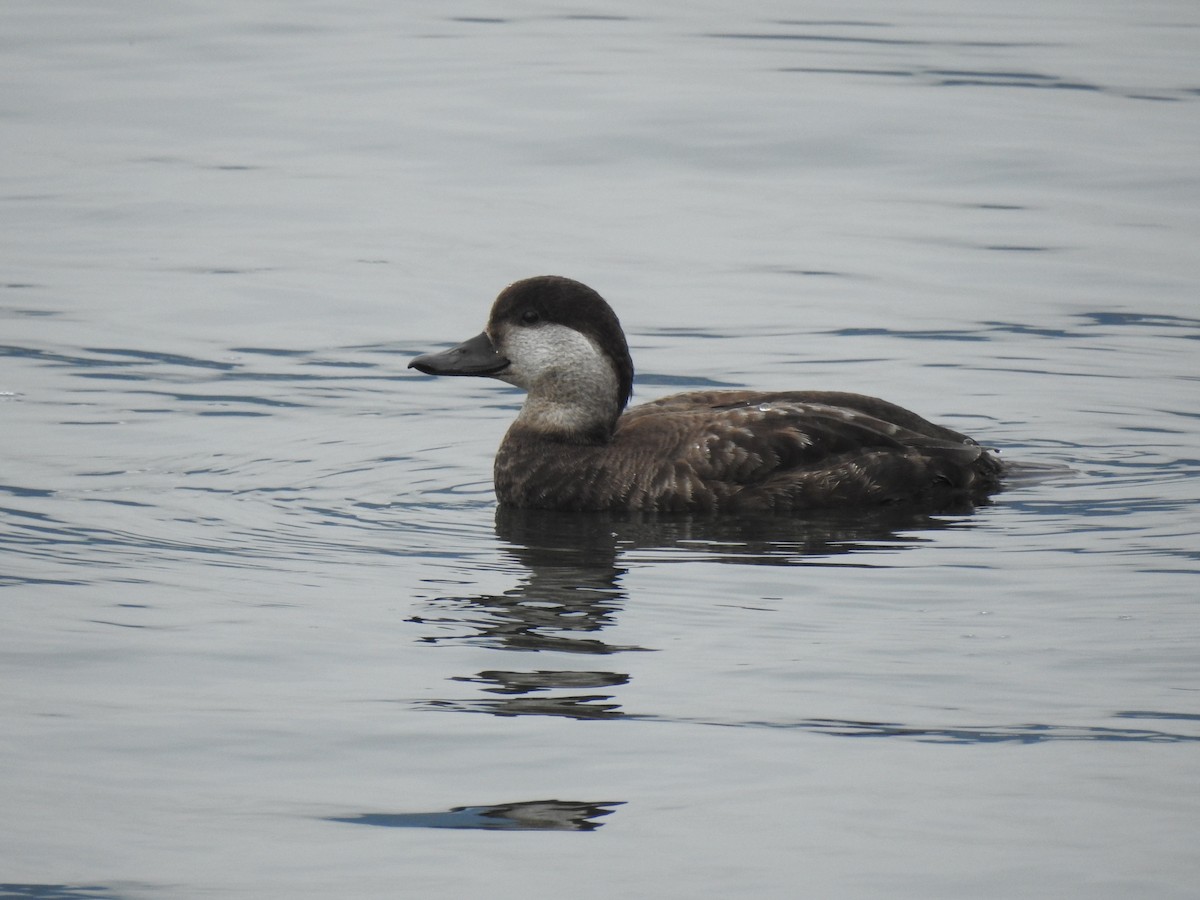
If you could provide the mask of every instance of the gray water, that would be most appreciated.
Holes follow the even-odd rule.
[[[1197,339],[1200,335],[1200,7],[1188,2],[679,3],[87,2],[8,0],[0,10],[0,506],[0,801],[0,898],[338,897],[1191,898],[1200,877]],[[639,369],[635,400],[708,385],[843,389],[881,395],[993,445],[1024,470],[989,507],[961,516],[816,516],[764,522],[496,514],[490,458],[522,397],[497,382],[428,379],[404,368],[409,358],[478,333],[493,295],[511,280],[546,271],[593,284],[622,316]]]

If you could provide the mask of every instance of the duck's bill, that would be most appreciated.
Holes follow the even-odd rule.
[[[486,333],[484,332],[455,347],[445,351],[423,355],[413,359],[408,366],[428,375],[488,376],[497,374],[509,366],[510,361],[498,353]]]

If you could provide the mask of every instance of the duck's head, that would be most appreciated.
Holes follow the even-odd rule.
[[[632,393],[633,367],[625,337],[615,313],[596,291],[577,281],[557,276],[538,276],[513,283],[498,295],[483,333],[449,350],[417,357],[408,366],[430,375],[468,375],[494,377],[526,390],[529,395],[517,423],[567,440],[590,441],[607,439]]]

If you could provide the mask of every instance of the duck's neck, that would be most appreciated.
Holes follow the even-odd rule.
[[[561,375],[545,383],[533,386],[513,426],[533,432],[548,439],[573,443],[604,443],[609,440],[621,411],[617,398],[618,390],[615,377],[610,372],[606,378],[598,378],[597,372]]]

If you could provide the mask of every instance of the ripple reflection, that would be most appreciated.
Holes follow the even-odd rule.
[[[327,817],[326,821],[384,827],[467,829],[475,830],[566,831],[593,831],[605,824],[594,820],[610,814],[625,801],[587,802],[552,800],[539,800],[508,803],[495,805],[454,807],[447,811],[419,813],[365,813],[351,816]]]
[[[871,552],[917,546],[931,539],[921,532],[969,526],[971,519],[931,515],[910,510],[831,511],[804,517],[718,517],[618,515],[579,515],[500,508],[494,524],[505,554],[524,573],[516,586],[501,593],[441,596],[426,601],[427,611],[408,620],[426,632],[417,639],[426,644],[467,644],[512,652],[555,652],[601,658],[654,648],[615,643],[604,638],[629,598],[622,581],[632,563],[698,561],[743,565],[827,565],[871,566],[865,559]],[[616,690],[630,683],[629,673],[592,665],[585,669],[493,669],[450,677],[451,682],[477,685],[485,697],[425,699],[415,704],[418,708],[505,716],[552,716],[591,720],[625,718]]]

